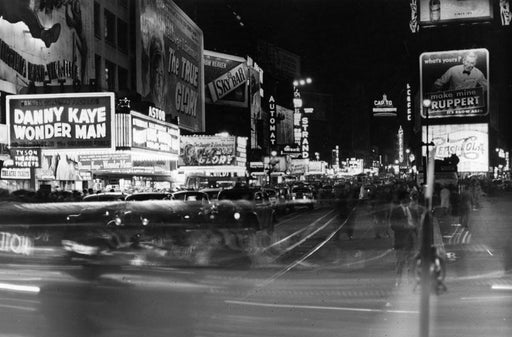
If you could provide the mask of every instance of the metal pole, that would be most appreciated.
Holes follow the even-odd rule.
[[[430,102],[424,101],[423,106],[426,110],[425,118],[426,126],[426,141],[424,145],[426,146],[426,163],[424,171],[425,193],[425,201],[426,211],[422,226],[422,244],[420,253],[421,259],[421,288],[420,311],[420,337],[429,337],[430,305],[430,295],[432,287],[431,267],[432,261],[433,224],[432,211],[432,202],[434,178],[434,168],[435,158],[429,158],[429,136],[428,132],[429,120],[429,108]]]

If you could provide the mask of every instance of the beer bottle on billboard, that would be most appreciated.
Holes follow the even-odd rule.
[[[430,20],[433,22],[439,21],[440,19],[440,12],[441,8],[440,4],[440,0],[430,0],[429,7],[430,5]]]

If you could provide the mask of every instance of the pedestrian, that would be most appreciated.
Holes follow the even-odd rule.
[[[404,270],[405,269],[407,273],[406,275],[408,279],[412,270],[412,265],[417,237],[417,226],[414,219],[417,215],[413,216],[409,204],[410,200],[409,193],[402,191],[399,195],[399,205],[393,208],[390,215],[390,222],[391,228],[394,234],[394,243],[393,247],[395,251],[396,261],[395,267],[396,277],[396,281],[395,286],[398,286],[402,281]]]
[[[450,190],[447,185],[443,185],[440,192],[440,205],[441,211],[443,215],[447,215],[449,211],[451,206],[450,203]]]
[[[340,220],[343,225],[340,230],[336,234],[336,239],[339,240],[340,238],[340,233],[342,232],[346,234],[349,240],[353,239],[354,228],[355,224],[356,210],[359,189],[352,189],[351,184],[345,184],[345,188],[339,197],[337,201],[337,207]]]
[[[473,198],[470,189],[471,189],[468,185],[463,185],[458,206],[458,213],[461,226],[469,231],[469,220],[470,214],[472,207],[472,202]]]

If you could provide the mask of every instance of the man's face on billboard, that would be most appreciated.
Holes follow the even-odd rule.
[[[469,72],[473,69],[476,64],[476,56],[472,55],[469,55],[465,57],[463,63],[464,71],[468,71]]]

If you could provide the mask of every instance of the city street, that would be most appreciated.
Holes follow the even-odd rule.
[[[159,336],[165,334],[207,336],[411,336],[419,334],[419,288],[415,289],[415,281],[405,282],[398,287],[394,285],[394,253],[391,249],[392,239],[374,239],[368,216],[358,216],[353,240],[328,238],[342,224],[331,207],[312,210],[300,210],[282,217],[275,231],[275,245],[261,252],[250,266],[244,265],[221,268],[186,268],[125,266],[121,268],[104,267],[101,276],[93,280],[75,277],[80,273],[80,266],[26,266],[4,265],[0,275],[2,302],[0,306],[2,333],[20,336]],[[463,243],[454,244],[446,234],[445,249],[456,256],[448,265],[446,281],[447,292],[431,296],[431,336],[509,336],[512,332],[508,323],[512,318],[512,276],[504,272],[505,260],[510,258],[504,248],[512,233],[505,219],[512,213],[505,205],[511,201],[512,195],[484,197],[479,210],[471,212],[471,238]]]

